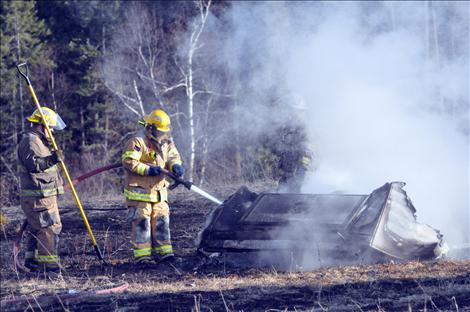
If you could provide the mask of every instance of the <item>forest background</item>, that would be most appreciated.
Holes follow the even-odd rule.
[[[223,65],[212,62],[212,56],[224,44],[218,34],[205,30],[210,19],[215,19],[220,27],[224,27],[224,21],[219,19],[221,13],[231,4],[227,2],[111,1],[2,1],[0,14],[1,28],[1,172],[0,183],[1,189],[0,206],[18,203],[17,191],[19,182],[17,177],[16,146],[28,125],[24,119],[33,112],[34,106],[25,83],[16,71],[16,65],[27,61],[32,83],[41,104],[57,111],[67,124],[67,128],[56,135],[59,147],[65,151],[67,165],[73,177],[98,167],[120,161],[123,143],[131,135],[141,130],[138,120],[156,108],[162,108],[171,116],[173,127],[172,134],[188,168],[187,178],[199,184],[260,179],[260,174],[251,167],[263,165],[254,161],[256,153],[243,152],[242,148],[252,148],[245,144],[237,144],[243,130],[235,128],[232,111],[237,102],[236,91],[230,87],[233,78]],[[98,195],[119,193],[122,174],[114,172],[95,178],[86,189]],[[231,142],[229,150],[226,143],[219,145],[220,141]],[[242,160],[242,154],[251,160]],[[242,167],[242,162],[251,164]]]
[[[0,206],[16,204],[18,191],[16,146],[28,125],[23,121],[35,109],[23,79],[17,74],[16,65],[27,61],[33,86],[42,105],[54,108],[62,117],[69,127],[57,134],[58,145],[65,151],[67,165],[73,177],[98,167],[120,161],[123,143],[131,135],[141,130],[138,120],[145,114],[158,107],[163,108],[172,118],[174,139],[184,159],[188,172],[186,177],[199,185],[264,181],[276,178],[277,157],[266,143],[266,137],[272,137],[277,126],[302,122],[295,110],[305,105],[305,99],[293,92],[283,65],[293,52],[278,42],[287,28],[281,15],[284,9],[299,16],[307,5],[311,29],[318,31],[327,11],[328,2],[297,2],[291,5],[280,3],[266,15],[261,15],[265,2],[245,4],[245,10],[240,2],[219,1],[2,1],[0,5],[1,39],[1,117]],[[461,59],[468,67],[468,4],[461,3],[424,1],[412,4],[414,9],[399,7],[407,5],[390,2],[358,2],[353,4],[360,23],[367,31],[360,40],[371,41],[379,35],[399,33],[406,29],[420,33],[423,59],[440,73]],[[431,85],[429,95],[433,105],[426,109],[450,119],[453,125],[468,140],[468,117],[461,118],[468,110],[468,87],[463,91]],[[121,193],[122,172],[116,171],[92,179],[82,190],[100,196]],[[321,92],[320,80],[328,79],[328,72],[312,72],[296,81],[298,85]],[[277,31],[272,38],[263,37],[270,29]],[[322,116],[317,114],[317,124],[321,125]],[[316,111],[322,104],[317,100]],[[409,14],[420,14],[412,19]]]

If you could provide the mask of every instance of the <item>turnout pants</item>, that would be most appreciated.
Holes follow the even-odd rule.
[[[129,208],[128,217],[132,224],[132,233],[131,238],[133,246],[134,258],[137,260],[142,257],[148,257],[153,256],[158,261],[170,256],[174,255],[170,237],[169,216],[169,207],[166,201],[155,203],[148,202],[127,200],[127,207]]]
[[[21,207],[26,216],[28,223],[26,230],[26,249],[25,258],[29,260],[34,259],[40,264],[42,264],[46,267],[57,267],[59,263],[58,250],[58,236],[61,232],[62,226],[58,209],[57,196],[53,196],[44,198],[34,197],[21,197]]]

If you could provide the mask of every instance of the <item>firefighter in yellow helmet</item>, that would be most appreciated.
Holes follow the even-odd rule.
[[[185,172],[180,155],[170,135],[170,118],[163,110],[158,109],[143,117],[143,122],[145,129],[141,134],[131,138],[126,143],[122,157],[122,162],[126,172],[124,193],[129,210],[128,217],[132,223],[132,238],[134,256],[136,263],[150,263],[154,261],[181,261],[174,254],[170,238],[169,217],[169,207],[167,197],[167,189],[170,183],[161,172],[161,167],[169,170],[181,177]]]
[[[62,227],[58,209],[57,196],[64,193],[63,181],[60,175],[58,163],[63,160],[62,151],[54,151],[38,110],[35,110],[32,115],[26,118],[31,127],[22,138],[17,150],[20,167],[20,180],[21,184],[20,197],[21,207],[25,214],[29,225],[26,230],[26,241],[25,266],[32,270],[55,271],[59,269],[58,242],[58,237]],[[42,110],[46,121],[51,131],[64,129],[66,125],[58,114],[49,108],[43,106]]]

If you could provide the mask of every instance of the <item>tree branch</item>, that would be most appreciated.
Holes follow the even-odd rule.
[[[138,104],[139,104],[142,116],[146,115],[145,114],[145,111],[143,105],[141,97],[138,89],[137,84],[135,80],[133,80],[134,89],[138,100]]]
[[[112,88],[106,83],[105,84],[106,88],[110,90],[112,93],[116,95],[127,108],[140,117],[141,116],[142,116],[137,110],[130,105],[127,101],[132,102],[137,104],[138,103],[136,99],[131,98]]]
[[[236,95],[230,94],[224,94],[212,91],[206,90],[198,90],[194,92],[193,95],[202,94],[207,94],[216,96],[225,97],[233,97]]]

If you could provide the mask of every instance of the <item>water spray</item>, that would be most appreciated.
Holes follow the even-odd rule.
[[[219,200],[198,187],[193,185],[192,184],[190,190],[191,190],[214,202],[215,203],[220,204],[218,205],[222,204],[222,201]]]
[[[206,198],[219,205],[223,202],[219,200],[213,196],[196,186],[191,182],[190,181],[186,181],[177,176],[171,172],[167,170],[162,168],[161,171],[164,174],[174,180],[174,184],[173,184],[168,188],[171,190],[175,188],[180,184],[184,185],[187,189],[197,193]]]

